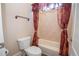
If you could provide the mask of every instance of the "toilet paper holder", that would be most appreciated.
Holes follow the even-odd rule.
[[[0,56],[3,55],[1,56],[6,55],[9,53],[8,49],[7,49],[4,47],[4,43],[0,43]]]
[[[7,56],[9,52],[8,49],[7,50],[4,46],[3,48],[0,48],[0,56]]]

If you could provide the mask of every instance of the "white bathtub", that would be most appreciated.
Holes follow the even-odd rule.
[[[59,54],[58,55],[59,49],[59,43],[58,42],[54,42],[43,39],[39,39],[39,47],[42,49],[42,53],[47,55],[48,56],[58,56]]]

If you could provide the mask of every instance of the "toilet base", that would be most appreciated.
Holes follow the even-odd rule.
[[[42,54],[42,50],[38,47],[34,46],[30,46],[32,47],[28,47],[27,49],[24,49],[25,53],[29,56],[41,56]]]

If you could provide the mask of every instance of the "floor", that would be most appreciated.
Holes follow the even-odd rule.
[[[42,54],[42,56],[46,56],[48,55]]]
[[[48,55],[42,54],[42,56],[46,56]],[[28,56],[26,54],[24,55],[20,55],[23,56]]]
[[[18,56],[27,56],[23,50],[21,55]],[[46,54],[42,54],[42,56],[48,56]]]

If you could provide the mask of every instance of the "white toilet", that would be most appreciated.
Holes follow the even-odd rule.
[[[18,39],[19,48],[22,50],[24,50],[28,57],[29,56],[41,56],[42,54],[42,52],[40,48],[35,46],[31,46],[31,37],[29,36],[27,37],[23,37],[25,38]]]

